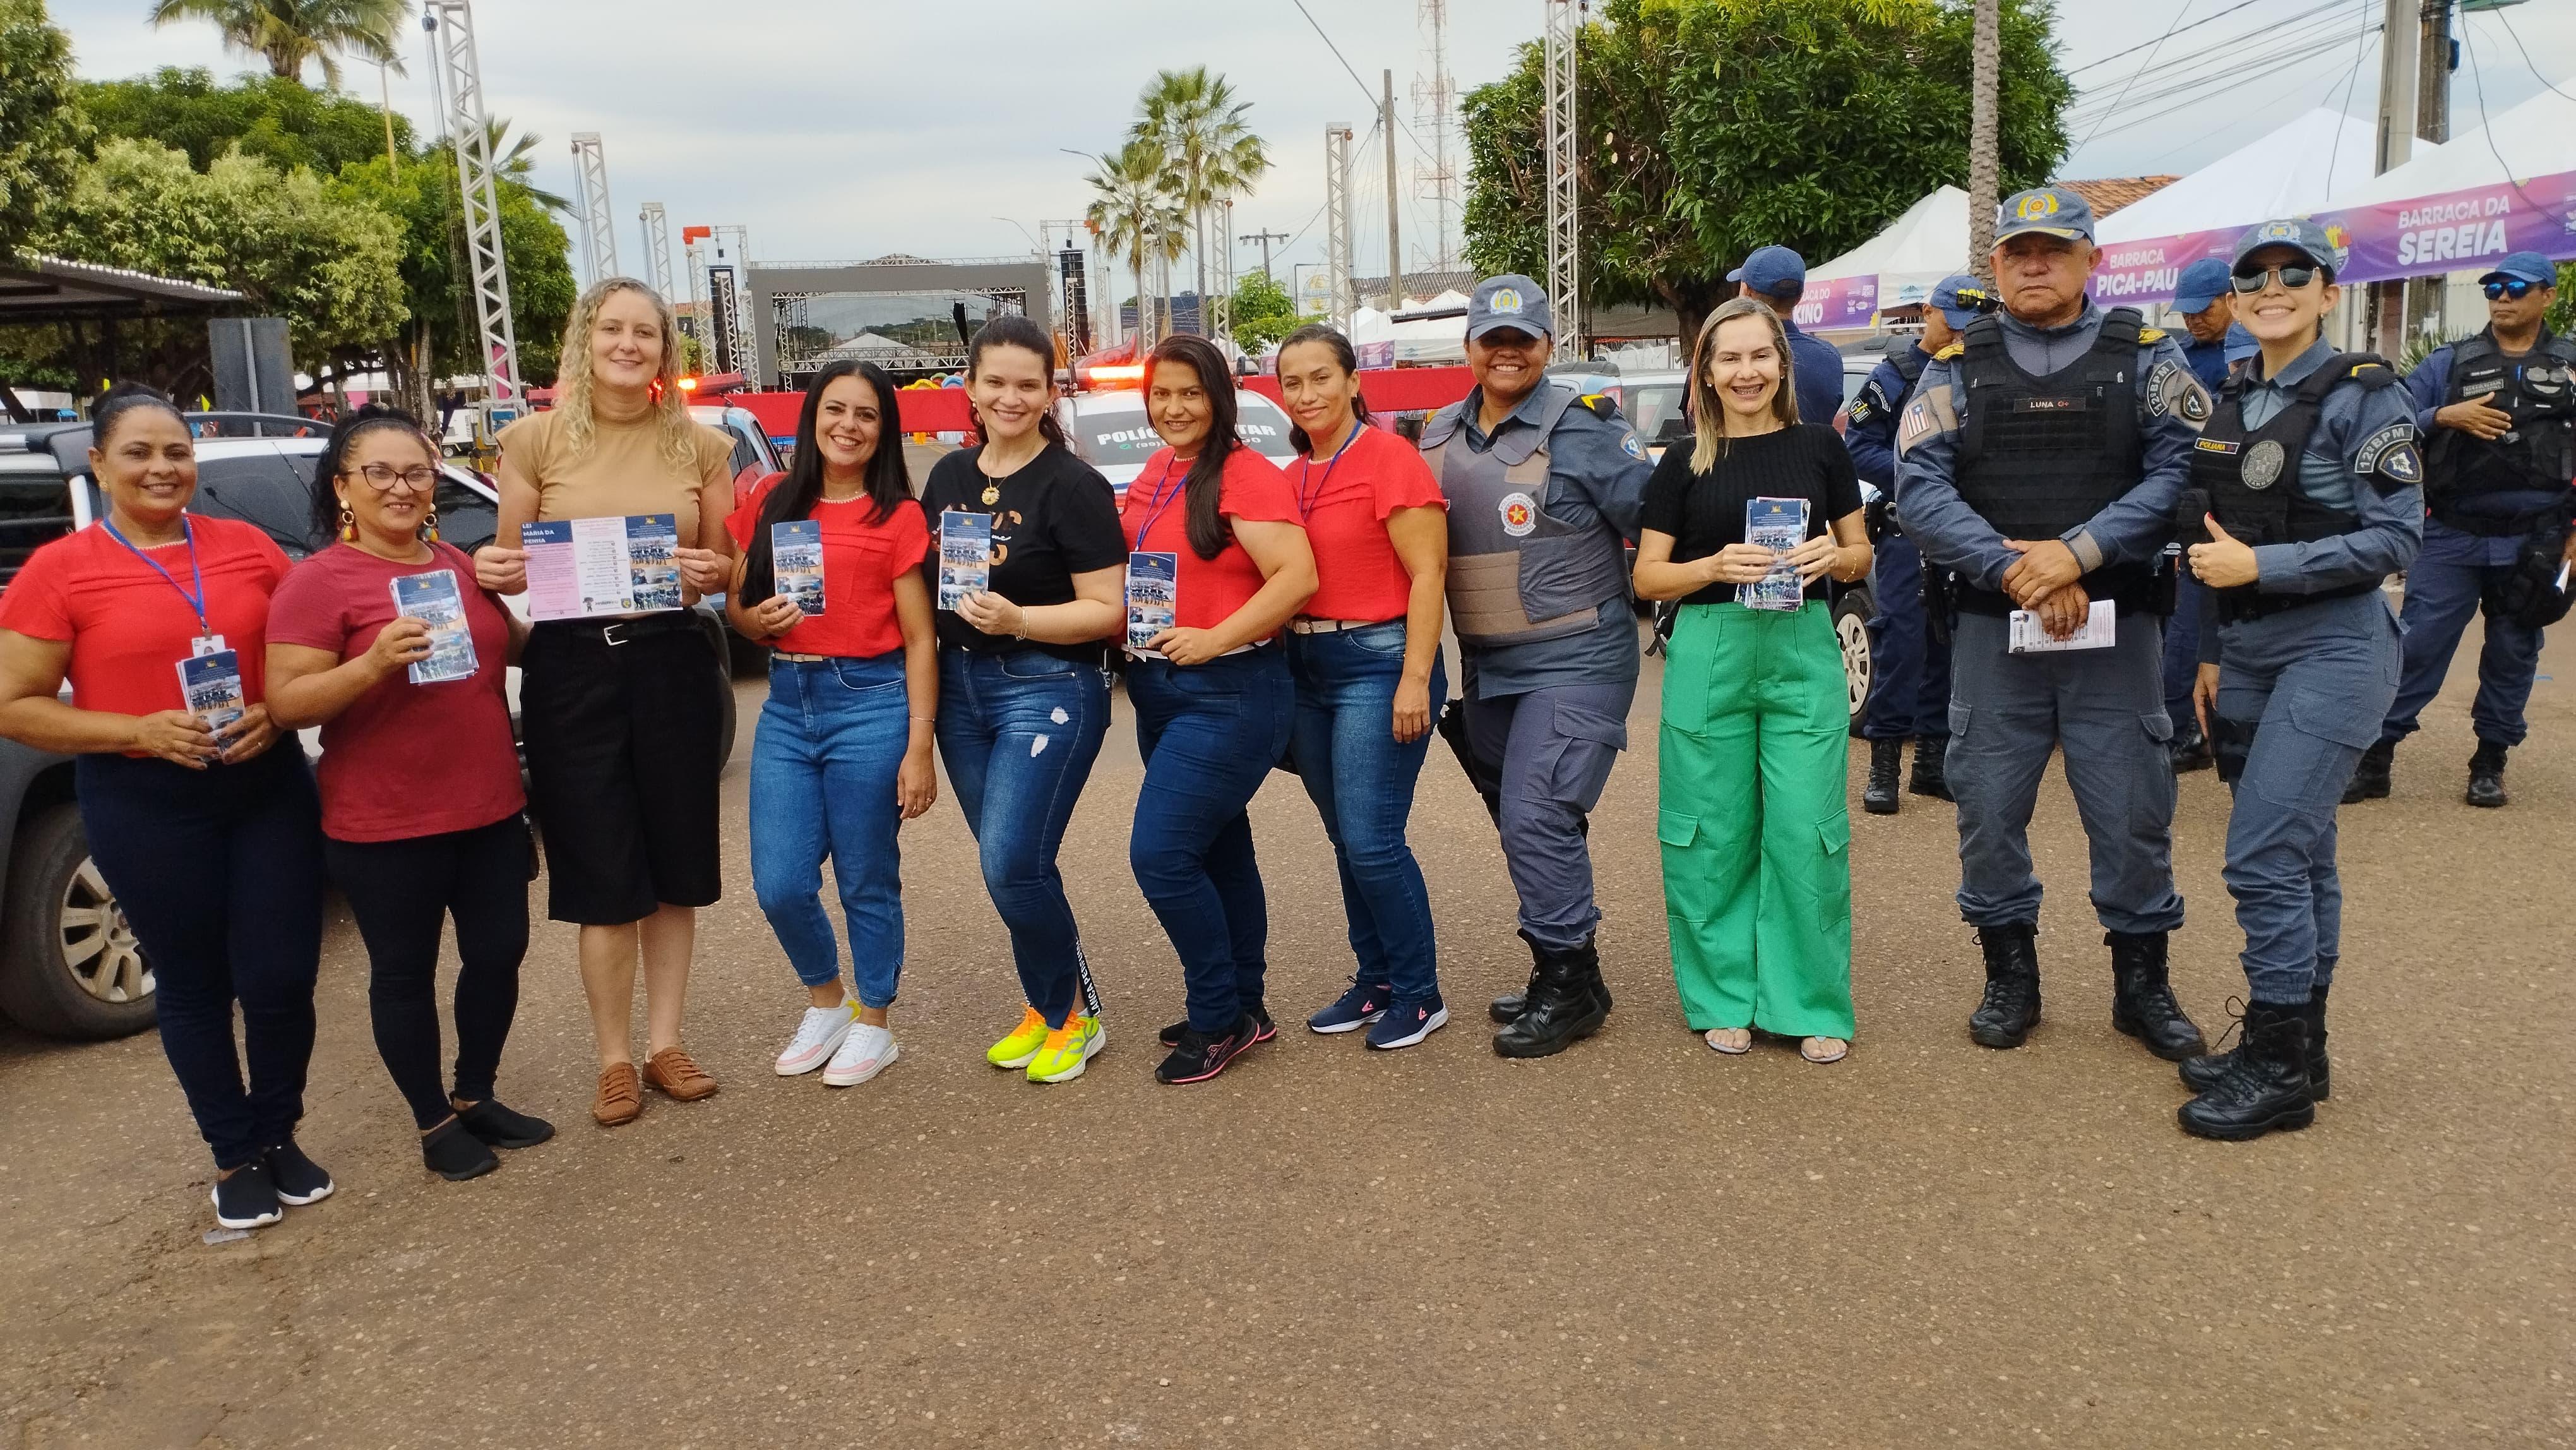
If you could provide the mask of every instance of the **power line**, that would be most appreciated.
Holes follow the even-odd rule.
[[[2300,65],[2317,55],[2338,48],[2347,37],[2339,34],[2306,49],[2270,58],[2270,63],[2249,72],[2225,74],[2196,84],[2188,89],[2199,89],[2223,81],[2231,87],[2248,86]],[[2124,121],[2112,134],[2133,130],[2169,115],[2190,110],[2206,101],[2208,96],[2194,96],[2149,114]]]
[[[2532,209],[2544,216],[2557,216],[2564,225],[2570,213],[2563,205],[2556,213],[2532,197],[2515,177],[2511,166],[2502,155],[2494,139],[2491,114],[2488,109],[2483,90],[2483,67],[2477,56],[2472,28],[2464,25],[2461,31],[2479,97],[2481,115],[2480,128],[2491,154],[2497,162],[2507,185]]]
[[[2082,103],[2071,109],[2074,117],[2095,119],[2142,109],[2189,90],[2217,83],[2238,84],[2246,73],[2266,63],[2292,55],[2308,55],[2336,48],[2352,36],[2352,30],[2301,30],[2264,44],[2230,48],[2170,66],[2146,90],[2129,89],[2122,98]],[[2341,4],[2343,0],[2328,0],[2328,8]]]
[[[2345,85],[2345,98],[2338,110],[2338,116],[2349,116],[2349,109],[2360,66],[2367,49],[2365,29],[2362,39],[2357,40],[2353,63]],[[2346,127],[2338,123],[2334,145],[2330,152],[2326,183],[2330,190],[2333,185],[2341,142]],[[2359,0],[2366,21],[2371,0]]]
[[[2367,36],[2375,27],[2366,26],[2357,31],[2340,31],[2304,38],[2298,43],[2236,60],[2230,64],[2201,74],[2178,78],[2123,105],[2094,112],[2090,117],[2095,134],[2112,115],[2130,116],[2139,109],[2185,96],[2178,104],[2163,106],[2150,114],[2125,120],[2116,130],[2129,130],[2142,123],[2201,103],[2208,96],[2199,94],[2219,88],[2235,90],[2337,49],[2357,36]]]
[[[2540,80],[2544,87],[2564,98],[2576,100],[2549,80],[2547,76],[2541,73],[2507,17],[2501,10],[2490,12],[2504,28],[2536,78]],[[2464,33],[2468,27],[2463,23]]]
[[[2230,6],[2188,26],[2172,27],[2156,41],[2135,45],[2070,70],[2066,74],[2068,78],[2152,46],[2160,46],[2163,41],[2173,35],[2211,23],[2218,19],[2262,2],[2262,0],[2240,0],[2237,4]]]
[[[1373,112],[1383,108],[1383,99],[1378,91],[1370,88],[1307,8],[1304,0],[1293,0],[1296,6],[1365,96]],[[1438,164],[1430,152],[1400,116],[1395,118],[1398,127],[1412,143],[1423,159]]]
[[[2075,149],[2081,151],[2098,134],[2101,123],[2118,110],[2129,89],[2152,63],[2165,40],[2169,39],[2190,7],[2192,0],[2185,0],[2185,4],[2176,12],[2165,33],[2155,42],[2148,55],[2113,99],[2109,108],[2098,117],[2084,139]]]
[[[2148,104],[2171,92],[2179,79],[2233,75],[2274,56],[2313,42],[2314,35],[2289,31],[2292,25],[2339,8],[2344,0],[2323,0],[2317,4],[2272,23],[2230,35],[2205,47],[2195,57],[2177,63],[2158,76],[2156,90],[2134,95],[2107,101],[2088,99],[2072,107],[2070,121]]]

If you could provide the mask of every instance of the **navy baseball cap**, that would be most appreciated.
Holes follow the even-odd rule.
[[[2480,284],[2499,279],[2520,279],[2536,286],[2555,287],[2557,280],[2557,271],[2547,258],[2537,251],[2518,251],[2503,258],[2494,269],[2479,278]]]
[[[2238,239],[2231,254],[2231,267],[2242,265],[2251,254],[2270,247],[2283,247],[2302,253],[2313,263],[2338,274],[2343,270],[2348,250],[2337,244],[2323,225],[2309,218],[2288,218],[2262,223],[2250,229]]]
[[[2222,358],[2228,365],[2244,359],[2255,356],[2261,352],[2260,343],[2243,324],[2232,322],[2224,336],[2222,347]]]
[[[2194,261],[2182,269],[2178,279],[2175,305],[2181,313],[2196,314],[2206,311],[2222,298],[2230,294],[2230,262],[2211,256]]]
[[[1996,310],[1998,299],[1984,281],[1971,274],[1955,274],[1943,279],[1932,291],[1926,305],[1938,309],[1953,329],[1965,329],[1980,315]]]
[[[1510,328],[1536,337],[1553,335],[1552,318],[1549,300],[1543,288],[1531,278],[1517,274],[1504,274],[1481,280],[1470,297],[1467,315],[1466,336],[1470,341],[1497,329]]]
[[[2043,187],[2018,192],[2001,203],[1995,240],[1998,245],[2016,236],[2036,232],[2065,240],[2091,242],[2094,238],[2094,215],[2088,202],[2080,195],[2065,188]]]
[[[1726,280],[1744,283],[1761,296],[1774,297],[1802,291],[1806,280],[1806,266],[1801,256],[1788,246],[1768,245],[1755,249],[1739,267],[1726,274]]]

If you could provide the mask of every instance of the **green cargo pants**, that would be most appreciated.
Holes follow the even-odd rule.
[[[1670,643],[1661,704],[1659,822],[1673,969],[1687,1021],[1693,1029],[1756,1027],[1785,1036],[1852,1038],[1847,708],[1843,669],[1827,606],[1812,602],[1793,612],[1754,611],[1732,603],[1682,607]]]

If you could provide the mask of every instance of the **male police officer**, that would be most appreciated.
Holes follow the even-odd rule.
[[[2073,192],[2051,188],[2021,192],[2006,202],[1991,260],[2005,310],[1978,320],[1928,368],[1899,426],[1899,518],[1930,566],[1954,575],[1953,701],[1947,775],[1958,804],[1963,879],[1957,901],[1982,943],[1988,986],[1969,1024],[1973,1040],[1995,1049],[2020,1046],[2041,1014],[2035,939],[2042,893],[2028,854],[2027,827],[2043,771],[2058,744],[2091,848],[2091,900],[2113,953],[2115,1026],[2169,1060],[2200,1053],[2202,1037],[2175,1002],[2166,979],[2167,938],[2185,916],[2170,867],[2170,823],[2176,797],[2159,677],[2162,625],[2153,566],[2167,545],[2195,434],[2211,405],[2174,343],[2126,308],[2104,313],[2083,290],[2098,260],[2089,205]],[[2106,647],[2014,654],[2007,615],[2027,610],[2055,641],[2069,640],[2097,601],[2117,608],[2116,640]]]
[[[1950,655],[1947,627],[1929,628],[1919,551],[1899,529],[1878,538],[1871,577],[1877,613],[1868,623],[1873,681],[1861,731],[1870,742],[1870,768],[1863,794],[1864,809],[1873,814],[1896,814],[1900,808],[1898,778],[1904,741],[1916,742],[1910,792],[1945,800],[1951,799],[1941,766],[1949,735]],[[1996,310],[1992,292],[1974,275],[1959,274],[1941,280],[1923,307],[1923,334],[1918,344],[1887,352],[1850,406],[1845,441],[1859,476],[1894,499],[1896,474],[1894,445],[1897,422],[1927,364],[1979,315]]]
[[[1842,406],[1843,371],[1841,353],[1830,344],[1804,333],[1794,319],[1794,310],[1803,294],[1807,269],[1800,254],[1786,246],[1770,245],[1755,249],[1726,279],[1740,284],[1741,294],[1764,301],[1781,319],[1789,344],[1794,395],[1801,421],[1829,426]]]
[[[2184,359],[2202,385],[2214,395],[2224,384],[2228,370],[2224,343],[2234,319],[2228,261],[2210,256],[2185,265],[2178,276],[2175,308],[2181,315],[2190,340],[2181,347]]]
[[[2548,599],[2561,561],[2576,558],[2568,533],[2576,462],[2576,340],[2554,336],[2542,318],[2556,295],[2554,266],[2538,252],[2517,252],[2481,278],[2491,323],[2475,337],[2437,349],[2406,379],[2426,441],[2428,519],[2420,554],[2406,576],[2404,662],[2399,691],[2376,744],[2365,754],[2343,799],[2354,801],[2388,796],[2393,752],[2441,687],[2470,615],[2484,605],[2486,620],[2472,720],[2478,744],[2469,764],[2468,805],[2499,808],[2508,802],[2502,779],[2507,751],[2526,737],[2525,713],[2551,611],[2514,607],[2510,600]]]
[[[2185,573],[2179,578],[2164,639],[2163,684],[2167,712],[2176,730],[2170,756],[2178,773],[2210,766],[2212,757],[2192,703],[2205,589]],[[2234,321],[2228,260],[2208,256],[2189,263],[2179,273],[2174,307],[2181,315],[2190,340],[2181,349],[2185,361],[2205,389],[2215,396],[2229,376],[2225,341]]]
[[[1493,807],[1520,906],[1519,926],[1536,964],[1527,992],[1495,1000],[1496,1052],[1511,1057],[1549,1056],[1599,1028],[1612,1004],[1600,970],[1587,821],[1621,749],[1641,663],[1622,542],[1635,533],[1650,464],[1613,402],[1547,383],[1552,324],[1546,292],[1527,276],[1503,275],[1480,282],[1469,302],[1466,351],[1477,386],[1427,421],[1420,443],[1450,505],[1448,601],[1462,662],[1460,712],[1470,770]]]

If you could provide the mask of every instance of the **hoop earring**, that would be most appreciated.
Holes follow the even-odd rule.
[[[339,511],[339,538],[344,542],[354,542],[357,537],[353,512],[344,504]]]
[[[433,508],[424,518],[423,533],[426,540],[432,542],[440,542],[437,513]]]

